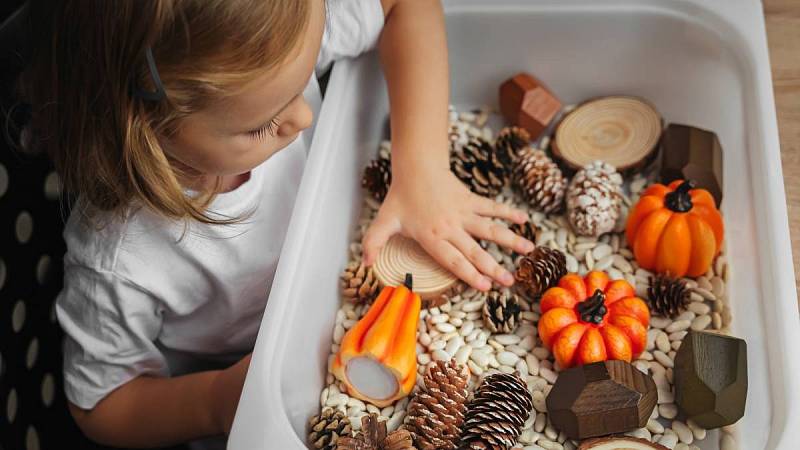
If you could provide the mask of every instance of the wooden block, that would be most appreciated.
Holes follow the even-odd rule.
[[[652,378],[625,361],[613,360],[589,364],[562,371],[546,400],[549,417],[553,425],[572,439],[582,439],[618,433],[624,433],[645,426],[657,402],[657,388]]]
[[[511,124],[519,126],[527,130],[530,134],[532,140],[536,139],[549,125],[561,109],[562,105],[558,98],[537,79],[527,73],[520,73],[501,84],[499,91],[499,98],[501,112],[507,121]]]
[[[710,131],[686,125],[676,124],[670,124],[663,134],[660,147],[661,157],[660,179],[665,185],[677,179],[693,180],[698,188],[706,189],[711,193],[719,207],[723,197],[723,155],[721,146],[716,134]]]
[[[668,450],[667,447],[643,439],[626,436],[614,436],[616,437],[596,438],[582,441],[578,450],[664,450]]]
[[[675,357],[674,379],[675,383],[675,402],[687,417],[702,427],[708,429],[718,428],[732,424],[739,420],[744,414],[747,391],[747,353],[745,340],[716,333],[692,330],[685,338]]]
[[[414,282],[414,292],[421,296],[424,309],[439,306],[447,301],[443,295],[455,287],[458,280],[452,273],[438,264],[416,241],[396,234],[386,244],[382,249],[373,267],[373,272],[383,287],[403,284],[406,274],[412,274]]]

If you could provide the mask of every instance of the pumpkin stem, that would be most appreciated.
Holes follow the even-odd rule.
[[[596,289],[592,296],[577,305],[577,309],[580,315],[581,320],[588,323],[601,324],[607,312],[607,309],[604,304],[605,300],[605,294],[600,289]]]
[[[411,273],[406,273],[404,282],[404,286],[410,291],[413,291],[413,278]]]
[[[685,213],[690,211],[693,206],[690,193],[690,190],[695,188],[695,182],[688,180],[680,184],[676,189],[665,196],[665,204],[667,208],[674,212]]]

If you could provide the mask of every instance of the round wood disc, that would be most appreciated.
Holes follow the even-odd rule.
[[[596,99],[580,105],[564,117],[558,126],[553,144],[553,154],[577,171],[595,160],[603,160],[622,171],[643,166],[654,153],[662,131],[662,119],[654,107],[644,100],[634,97],[615,96]]]
[[[394,286],[403,284],[406,273],[411,273],[413,277],[413,291],[419,294],[423,301],[423,307],[427,308],[443,304],[442,294],[453,288],[457,281],[456,277],[446,269],[442,267],[426,253],[416,241],[396,234],[387,243],[381,251],[373,268],[373,272],[383,286]]]

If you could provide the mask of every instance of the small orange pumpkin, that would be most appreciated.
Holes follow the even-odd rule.
[[[703,189],[695,189],[692,181],[676,180],[668,186],[657,184],[652,185],[646,190],[629,215],[626,227],[627,240],[640,267],[675,277],[691,276],[696,277],[706,272],[721,248],[724,232],[722,216],[716,207],[715,200],[709,192]]]
[[[383,289],[363,318],[346,333],[341,342],[339,351],[333,361],[332,371],[335,376],[344,383],[350,395],[380,407],[384,407],[409,394],[415,385],[417,370],[416,335],[421,306],[421,297],[412,291],[412,276],[407,273],[404,285],[394,287],[388,286]]]
[[[551,350],[560,367],[565,369],[573,366],[608,360],[623,360],[629,362],[639,356],[645,349],[650,316],[648,307],[644,301],[636,297],[633,287],[625,280],[610,280],[606,272],[592,271],[583,278],[573,272],[560,279],[558,285],[547,290],[539,301],[542,315],[538,324],[539,336],[547,348]]]

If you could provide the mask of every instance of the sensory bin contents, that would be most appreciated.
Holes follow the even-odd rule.
[[[684,125],[666,125],[649,102],[631,97],[597,98],[566,107],[537,79],[520,73],[501,85],[500,111],[489,108],[450,113],[451,170],[474,192],[529,212],[530,222],[511,229],[536,243],[534,252],[521,256],[487,241],[480,244],[518,279],[513,287],[481,292],[453,280],[412,243],[394,242],[382,256],[390,263],[367,268],[361,262],[361,239],[377,212],[391,182],[391,142],[380,142],[378,156],[364,168],[364,206],[350,245],[349,265],[342,268],[342,304],[336,316],[325,387],[320,395],[320,412],[309,419],[307,445],[317,449],[662,449],[737,448],[735,422],[742,416],[746,394],[746,344],[729,337],[731,316],[726,285],[730,272],[724,249],[724,228],[719,206],[722,190],[720,145],[714,133]],[[692,392],[718,395],[723,408],[705,402]],[[701,425],[721,428],[712,434]],[[414,292],[418,273],[420,293]],[[692,346],[680,350],[688,338]]]

